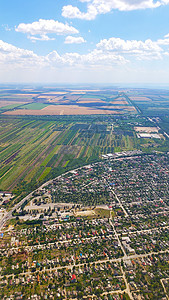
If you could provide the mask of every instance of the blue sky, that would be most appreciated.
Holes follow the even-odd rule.
[[[142,84],[146,83],[155,84],[167,84],[169,77],[169,0],[161,0],[157,1],[149,0],[36,0],[23,1],[19,0],[1,0],[0,5],[0,82],[9,82],[67,83],[117,83],[124,84],[128,83],[133,84],[137,83]]]

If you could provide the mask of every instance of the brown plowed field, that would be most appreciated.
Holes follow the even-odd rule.
[[[148,98],[143,96],[144,97],[138,96],[136,97],[130,97],[131,100],[136,101],[152,101],[152,100]]]
[[[79,98],[77,102],[84,103],[95,103],[93,102],[102,103],[106,103],[106,101],[101,100],[98,98],[99,99],[94,98],[96,99],[90,98],[80,98],[80,100]]]
[[[12,111],[5,112],[4,114],[9,115],[82,115],[101,114],[119,114],[119,112],[114,110],[102,109],[93,109],[85,107],[79,107],[76,105],[51,105],[39,110],[34,110],[20,109]]]
[[[117,101],[116,100],[114,101],[109,102],[112,104],[121,104],[125,105],[129,103],[125,100]]]

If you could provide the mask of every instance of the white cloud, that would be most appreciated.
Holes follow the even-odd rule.
[[[65,44],[78,44],[85,43],[86,42],[83,37],[79,37],[67,36],[65,39]]]
[[[113,38],[101,40],[97,45],[98,48],[102,48],[103,49],[113,51],[111,50],[125,51],[123,52],[131,51],[135,51],[139,50],[146,51],[161,51],[161,49],[157,44],[157,42],[153,42],[153,41],[149,39],[144,42],[143,41],[133,40],[124,40],[120,38],[116,38],[112,37]]]
[[[15,65],[23,67],[23,66],[26,67],[31,66],[29,67],[40,65],[44,65],[45,61],[43,57],[41,56],[36,55],[33,51],[27,50],[13,46],[13,45],[6,43],[1,40],[0,41],[0,63],[13,66]]]
[[[64,6],[62,10],[62,16],[66,18],[77,18],[87,20],[91,20],[95,19],[95,18],[97,14],[97,10],[93,7],[92,8],[92,12],[89,6],[88,8],[88,12],[86,13],[81,12],[78,7],[74,7],[71,5],[66,5],[68,6]]]
[[[96,45],[96,49],[87,53],[82,54],[76,53],[70,53],[60,54],[56,51],[53,51],[46,55],[41,56],[36,54],[32,51],[20,48],[4,42],[0,40],[0,78],[2,82],[12,82],[16,81],[21,82],[34,82],[32,81],[41,82],[39,81],[51,82],[114,82],[122,81],[126,82],[138,80],[160,82],[166,80],[168,73],[169,52],[168,49],[168,39],[164,37],[164,39],[159,39],[154,42],[150,40],[144,41],[146,42],[132,40],[126,41],[121,39],[113,38],[109,40],[103,40]],[[145,60],[149,60],[149,62],[145,64]],[[151,63],[152,60],[156,60],[156,62]]]
[[[61,65],[75,67],[85,67],[90,68],[102,66],[107,67],[105,66],[123,65],[129,61],[123,57],[123,56],[110,53],[104,53],[100,50],[95,49],[95,50],[87,54],[81,55],[77,53],[64,53],[66,54],[60,56],[56,51],[50,52],[47,56],[48,61],[53,65],[57,66]]]
[[[169,43],[169,39],[165,38],[154,41],[149,39],[145,41],[131,40],[125,40],[118,38],[113,38],[101,40],[96,46],[94,50],[84,54],[74,53],[66,53],[60,55],[57,51],[53,51],[46,55],[40,56],[36,54],[32,51],[23,49],[4,42],[0,40],[0,62],[1,66],[7,66],[7,68],[11,67],[12,68],[16,66],[21,69],[28,69],[33,70],[43,68],[53,69],[57,69],[61,67],[66,68],[71,67],[75,69],[82,69],[86,68],[90,69],[99,68],[111,68],[115,66],[123,65],[128,63],[132,63],[137,60],[141,60],[142,62],[145,60],[161,60],[168,57],[169,55],[168,47]],[[73,41],[74,37],[68,36],[69,41]],[[80,37],[78,38],[84,39]]]
[[[119,53],[125,55],[131,55],[135,56],[138,60],[145,59],[151,59],[149,60],[156,59],[160,59],[162,58],[163,50],[159,45],[166,45],[166,39],[161,40],[153,41],[149,39],[144,42],[143,41],[131,40],[125,40],[118,38],[117,38],[111,37],[113,38],[101,40],[96,46],[98,49],[102,49],[102,51],[112,52]]]
[[[169,45],[169,38],[166,38],[165,39],[161,39],[157,40],[158,45],[165,45],[163,46],[167,45],[165,46]],[[169,37],[169,34],[168,36]],[[166,37],[167,37],[167,36],[166,36]]]
[[[160,0],[156,1],[152,0],[78,0],[81,2],[87,2],[87,12],[81,12],[78,7],[74,7],[71,5],[64,6],[62,10],[62,16],[66,17],[67,18],[77,18],[87,20],[93,20],[95,19],[97,15],[102,14],[108,13],[115,9],[121,11],[128,11],[142,9],[152,8],[156,8],[162,5],[166,5],[169,4],[169,0]]]
[[[34,42],[38,40],[39,41],[44,41],[55,40],[55,38],[50,38],[46,35],[44,35],[46,34],[42,35],[39,37],[32,36],[28,35],[28,39],[29,39]]]
[[[169,33],[165,35],[164,38],[165,39],[160,39],[157,41],[159,45],[164,45],[165,46],[169,45]]]
[[[53,20],[48,20],[40,19],[39,21],[28,24],[22,23],[21,23],[14,29],[18,32],[20,32],[28,34],[28,38],[35,41],[36,40],[48,40],[52,39],[48,37],[47,34],[65,35],[70,34],[76,34],[80,32],[75,28],[72,26],[67,25],[69,24],[64,24],[60,22]],[[35,35],[39,35],[41,37],[34,37]]]
[[[69,67],[72,66],[76,68],[78,66],[84,67],[86,66],[89,68],[95,66],[99,66],[123,64],[127,62],[127,61],[123,56],[115,54],[109,53],[105,53],[101,50],[96,49],[91,52],[87,54],[80,55],[79,53],[67,53],[60,55],[56,51],[52,51],[52,52],[45,56],[40,56],[36,55],[33,51],[31,51],[16,47],[10,44],[0,41],[0,64],[6,65],[17,66],[21,68],[47,67],[52,68],[57,68],[61,66]]]

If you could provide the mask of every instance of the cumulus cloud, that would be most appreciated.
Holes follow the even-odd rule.
[[[33,70],[40,67],[45,67],[43,66],[47,65],[44,57],[36,54],[32,51],[16,47],[1,40],[0,41],[0,65],[5,67],[8,69],[18,68],[26,70],[27,69]]]
[[[71,5],[64,6],[62,10],[62,16],[66,17],[67,18],[77,18],[87,20],[93,20],[95,19],[97,15],[111,12],[112,10],[127,11],[142,9],[152,8],[156,8],[162,5],[166,5],[169,4],[169,0],[156,0],[158,1],[150,0],[78,0],[81,2],[86,2],[87,4],[87,12],[81,12],[78,7],[75,7]]]
[[[61,56],[55,51],[52,52],[47,55],[47,58],[49,62],[53,62],[51,63],[57,65],[59,64],[73,66],[81,66],[85,67],[85,66],[89,67],[98,66],[103,66],[108,65],[110,66],[115,65],[124,64],[128,62],[125,58],[120,55],[118,55],[110,53],[104,53],[100,50],[95,49],[91,52],[87,54],[81,55],[77,53],[65,53],[65,54]]]
[[[88,6],[88,10],[87,13],[84,13],[80,11],[78,7],[74,7],[71,5],[66,5],[68,6],[64,6],[62,10],[62,16],[66,18],[75,18],[87,20],[91,20],[95,19],[95,18],[97,15],[97,10],[93,7],[89,8]],[[91,8],[92,8],[92,12],[91,9]]]
[[[39,56],[32,51],[31,51],[16,47],[10,44],[0,41],[0,63],[4,65],[19,66],[20,68],[24,68],[40,67],[45,67],[47,66],[51,68],[63,66],[67,67],[72,66],[74,67],[79,66],[86,67],[101,66],[110,65],[124,64],[128,61],[124,57],[118,54],[110,53],[104,53],[102,50],[96,49],[86,54],[82,55],[78,53],[67,53],[59,55],[57,51],[53,51],[48,54],[44,56]]]
[[[157,41],[158,45],[163,45],[163,46],[167,45],[165,46],[169,45],[169,38],[164,38],[166,39],[160,39]],[[168,37],[169,37],[169,36],[168,35]]]
[[[125,40],[118,38],[113,37],[109,39],[104,39],[99,42],[94,50],[84,54],[80,54],[75,52],[71,53],[65,53],[60,55],[56,50],[51,52],[46,55],[42,56],[37,55],[32,51],[23,49],[7,43],[0,41],[0,64],[4,66],[17,66],[20,68],[28,68],[32,69],[44,67],[48,67],[49,70],[55,68],[63,67],[84,68],[93,69],[98,67],[103,68],[108,67],[110,68],[114,66],[123,65],[134,61],[134,59],[139,60],[160,60],[165,57],[169,56],[168,46],[169,44],[169,40],[166,35],[163,39],[158,39],[157,41],[153,41],[149,39],[145,41],[133,40]],[[67,36],[68,40],[72,42],[72,36]],[[81,36],[79,39],[83,39]]]
[[[113,52],[118,53],[125,55],[132,55],[136,57],[138,59],[161,59],[164,51],[161,45],[167,45],[169,44],[169,40],[165,39],[157,40],[158,41],[153,41],[150,39],[145,40],[147,41],[129,40],[124,40],[119,38],[115,38],[113,37],[109,39],[104,39],[99,42],[96,46],[97,48],[102,50],[103,51]]]
[[[79,37],[67,36],[65,39],[65,44],[78,44],[85,43],[86,42],[83,37]]]
[[[161,45],[165,46],[169,45],[169,34],[166,34],[164,37],[164,39],[160,39],[157,41],[159,45]]]
[[[16,47],[1,40],[0,41],[0,63],[7,64],[7,65],[11,64],[12,65],[31,66],[39,65],[44,63],[44,58],[35,54],[33,51],[27,50],[20,48]]]
[[[27,24],[23,23],[21,23],[14,29],[18,32],[20,32],[28,34],[28,38],[35,41],[36,40],[42,40],[44,41],[52,39],[48,37],[47,34],[65,35],[72,34],[77,34],[79,31],[75,28],[66,24],[53,20],[48,20],[40,19],[39,21]],[[39,37],[35,36],[37,35],[41,36]]]
[[[101,40],[97,45],[98,48],[100,48],[111,51],[113,50],[124,51],[124,52],[129,51],[136,51],[141,50],[150,51],[155,49],[156,50],[161,50],[158,45],[154,42],[153,43],[150,39],[145,41],[146,42],[134,40],[124,40],[120,38],[115,38],[113,37],[107,40],[108,39],[105,39]]]
[[[44,35],[39,36],[41,37],[32,36],[28,35],[28,39],[29,39],[34,42],[37,41],[44,41],[55,40],[55,38],[51,38],[44,34]]]

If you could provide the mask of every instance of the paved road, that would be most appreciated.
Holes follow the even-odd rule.
[[[160,279],[160,281],[164,290],[165,294],[167,299],[169,300],[169,296],[167,295],[167,291],[165,286],[163,282],[163,280],[169,280],[169,278],[164,278],[166,279]]]
[[[109,187],[111,191],[114,195],[119,204],[125,215],[127,218],[129,216],[127,212],[123,206],[120,200],[110,185]]]
[[[163,128],[161,128],[159,123],[157,121],[153,120],[149,117],[148,116],[148,120],[152,122],[153,124],[154,122],[159,130],[160,128],[162,132],[168,139],[169,137],[169,135],[165,132]]]
[[[162,226],[154,228],[149,229],[145,229],[132,231],[128,231],[127,234],[128,235],[129,234],[133,234],[148,233],[152,233],[150,232],[162,229],[169,229],[169,225],[165,226]],[[118,233],[119,236],[121,236],[121,233]]]
[[[117,239],[123,253],[125,258],[127,258],[127,255],[122,244],[116,231],[114,225],[111,220],[110,218],[109,221],[109,222],[113,229],[115,234],[115,236]]]
[[[80,238],[76,239],[70,239],[62,241],[58,240],[60,241],[54,242],[50,242],[46,244],[40,244],[40,243],[36,245],[26,246],[25,245],[24,247],[26,250],[37,249],[46,249],[47,246],[57,245],[58,246],[61,244],[75,242],[87,241],[93,242],[96,239],[103,238],[100,236],[93,236],[95,237],[83,238],[80,240]],[[20,246],[21,247],[5,248],[5,250],[17,250],[21,248],[24,246]],[[106,235],[106,238],[113,237],[115,239],[113,235],[111,233],[110,235]]]
[[[123,275],[123,277],[126,287],[126,291],[128,294],[131,300],[133,300],[133,298],[132,293],[131,293],[129,284],[126,278],[125,273],[121,265],[121,271]]]
[[[33,192],[31,193],[25,197],[18,203],[7,213],[5,215],[0,221],[0,231],[4,225],[8,220],[12,218],[12,213],[13,213],[15,209],[17,209],[21,206],[22,206],[23,203],[27,200],[29,201],[31,197]]]

